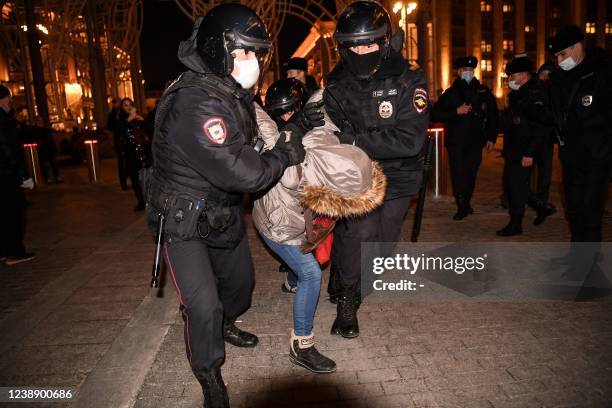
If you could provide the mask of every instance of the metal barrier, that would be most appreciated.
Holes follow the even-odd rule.
[[[85,140],[84,144],[86,149],[88,168],[89,175],[89,179],[91,183],[96,183],[100,176],[100,169],[99,148],[97,140]]]
[[[433,128],[428,130],[428,135],[432,140],[434,144],[434,151],[431,174],[430,173],[428,190],[433,197],[437,198],[446,194],[447,190],[447,177],[448,173],[446,161],[446,153],[444,145],[444,128]]]
[[[38,143],[29,143],[23,145],[25,152],[25,156],[30,176],[36,186],[41,185],[44,181],[42,177],[38,153]]]

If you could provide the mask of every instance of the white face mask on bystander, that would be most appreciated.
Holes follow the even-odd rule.
[[[577,63],[576,62],[572,57],[569,57],[559,63],[559,67],[563,70],[565,71],[569,71],[576,67]]]

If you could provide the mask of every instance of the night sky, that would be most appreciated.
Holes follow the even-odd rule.
[[[144,20],[140,44],[146,92],[160,92],[168,80],[172,80],[185,69],[176,56],[179,43],[190,36],[193,23],[178,8],[172,1],[149,0],[144,2]],[[290,57],[307,35],[310,28],[305,22],[298,18],[287,16],[284,27],[279,43],[279,52],[281,63]],[[287,31],[290,26],[291,32]]]

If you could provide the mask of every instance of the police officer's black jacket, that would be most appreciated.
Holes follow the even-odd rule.
[[[549,108],[546,97],[546,89],[537,79],[532,78],[517,90],[511,91],[509,95],[509,106],[504,115],[504,141],[503,154],[505,159],[510,162],[520,162],[523,157],[535,157],[550,136],[551,127],[546,124],[550,122]]]
[[[584,162],[608,164],[612,161],[612,61],[603,49],[597,48],[587,50],[585,59],[571,71],[556,70],[551,77],[550,97],[555,126],[564,144],[560,151],[560,158],[574,158]]]
[[[454,146],[484,146],[487,141],[495,142],[498,129],[498,113],[495,99],[489,88],[473,78],[469,84],[461,78],[457,78],[450,87],[439,98],[432,111],[432,121],[443,122],[445,126],[445,145],[449,147]],[[464,104],[470,104],[473,108],[467,115],[458,115],[457,108]]]
[[[21,185],[26,177],[26,173],[21,146],[19,145],[18,132],[16,128],[11,114],[6,112],[0,108],[0,186],[5,187],[13,187]]]
[[[147,202],[158,211],[162,211],[168,197],[175,202],[178,194],[188,194],[198,199],[197,206],[202,205],[209,224],[215,224],[223,241],[222,245],[232,246],[238,243],[244,230],[241,207],[243,193],[260,191],[272,185],[280,178],[289,161],[285,154],[273,149],[260,154],[251,147],[251,142],[257,135],[252,92],[243,89],[230,77],[222,78],[206,72],[206,68],[194,61],[200,60],[192,57],[181,61],[191,69],[181,75],[164,93],[159,103],[152,149],[153,153],[152,173],[146,177],[145,190]],[[223,235],[229,228],[233,237],[226,239]]]
[[[406,60],[393,49],[371,80],[358,80],[340,61],[328,76],[328,84],[324,95],[325,109],[334,123],[344,132],[350,133],[354,138],[354,144],[364,150],[372,160],[376,160],[381,164],[388,181],[386,200],[397,198],[414,194],[420,189],[422,177],[422,165],[419,158],[426,137],[429,120],[429,103],[425,76],[421,70],[411,70]]]

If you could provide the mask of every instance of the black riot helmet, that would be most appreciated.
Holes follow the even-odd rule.
[[[390,51],[389,42],[391,35],[391,21],[388,13],[379,3],[368,1],[358,1],[349,5],[340,15],[338,19],[334,36],[342,61],[355,75],[361,79],[369,78],[373,73],[380,68],[382,61],[388,57]],[[365,66],[351,58],[350,47],[372,44],[377,43],[380,47],[378,58]]]
[[[197,52],[209,71],[221,76],[229,75],[233,69],[233,58],[230,53],[237,48],[255,52],[260,64],[260,72],[263,74],[267,68],[272,52],[272,42],[263,22],[253,10],[240,4],[221,4],[210,10],[199,23],[197,34]]]
[[[306,91],[305,87],[299,80],[292,78],[282,79],[275,82],[268,88],[265,100],[265,109],[267,113],[274,117],[279,117],[283,114],[291,111],[296,112],[300,111],[303,108]]]

